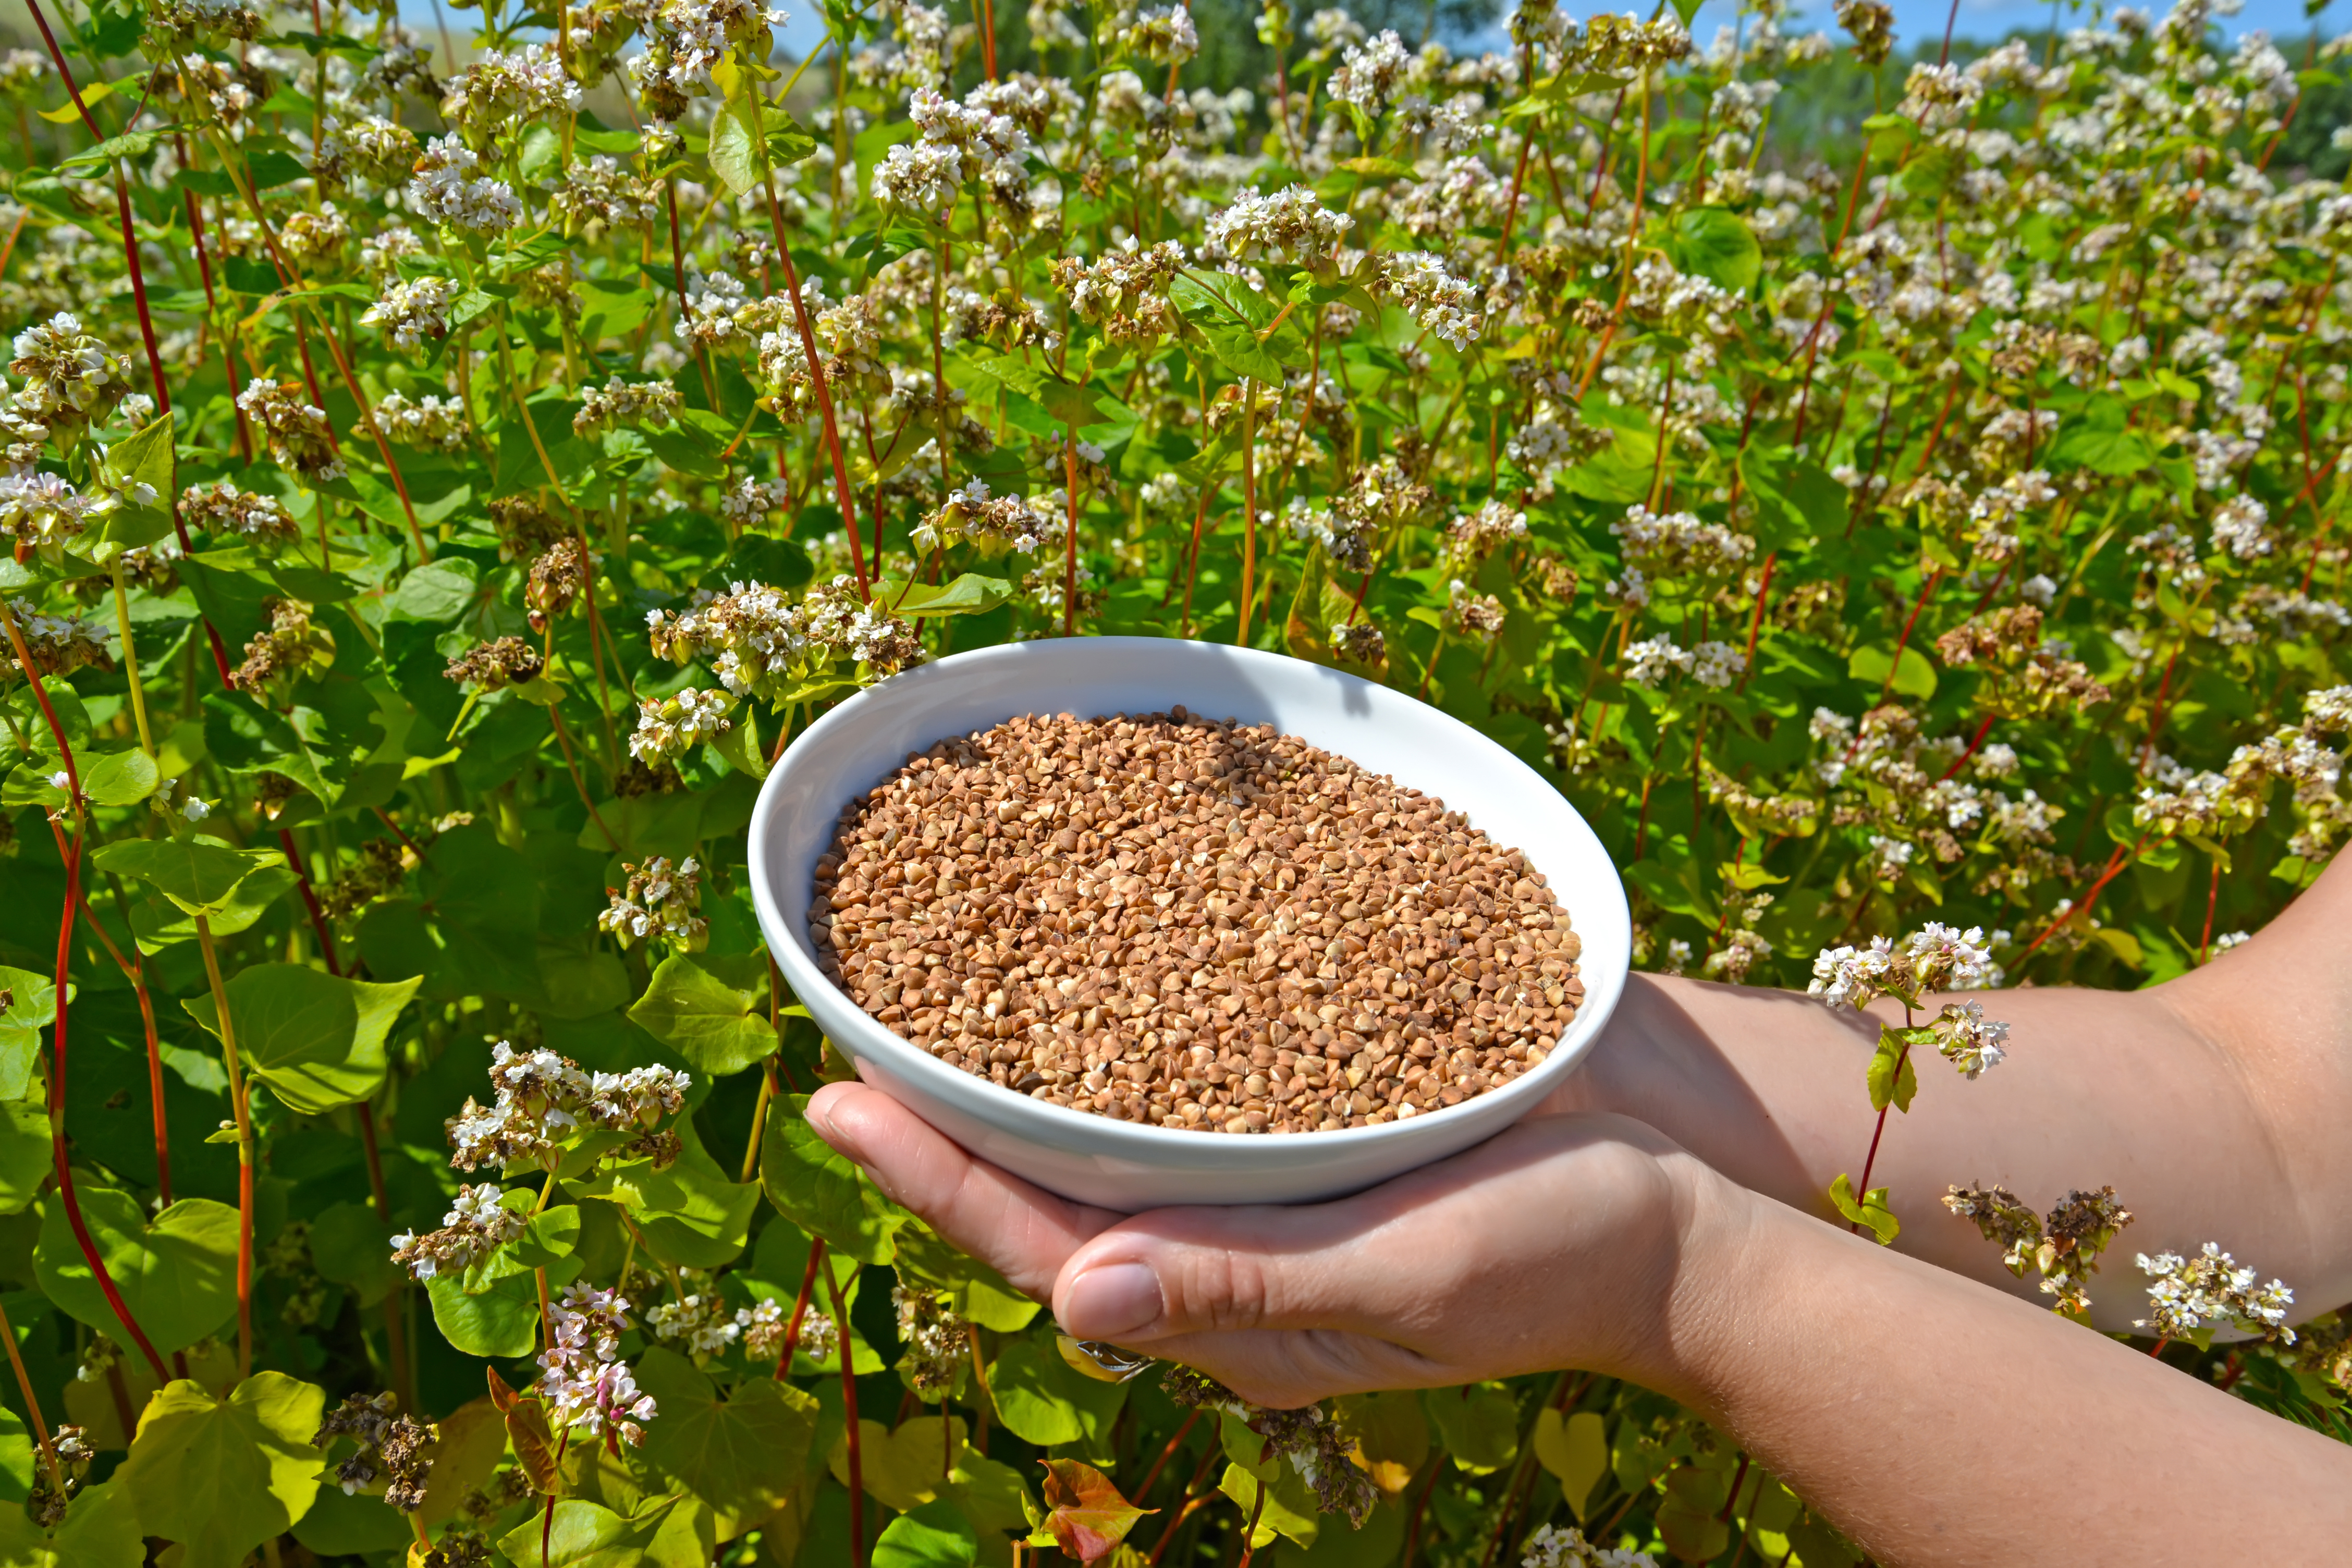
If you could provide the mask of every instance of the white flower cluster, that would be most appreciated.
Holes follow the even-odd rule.
[[[1129,53],[1165,65],[1191,60],[1199,51],[1200,40],[1187,6],[1181,3],[1167,8],[1146,10],[1118,34],[1118,45]]]
[[[472,62],[442,98],[442,117],[479,137],[490,135],[505,125],[578,110],[583,102],[583,90],[566,70],[554,43],[529,44],[506,54],[492,49]]]
[[[675,384],[662,381],[627,383],[614,375],[603,387],[587,386],[582,390],[580,409],[573,416],[574,432],[585,436],[621,426],[666,426],[674,423],[684,399]]]
[[[1986,1017],[1980,1003],[1972,1000],[1947,1005],[1931,1025],[1940,1054],[1952,1062],[1965,1079],[1972,1080],[2004,1058],[2010,1025]]]
[[[1937,990],[1969,990],[1997,983],[2000,969],[1993,964],[1982,928],[1973,927],[1962,931],[1932,921],[1907,939],[1900,950],[1885,937],[1874,938],[1866,949],[1843,946],[1822,951],[1816,957],[1809,994],[1825,998],[1832,1007],[1848,1006],[1858,1009],[1882,995],[1895,995],[1915,1005],[1925,993]]]
[[[645,1133],[682,1107],[691,1075],[656,1064],[620,1073],[585,1072],[573,1061],[545,1048],[519,1053],[505,1040],[494,1044],[490,1076],[495,1102],[486,1109],[469,1097],[463,1110],[445,1124],[454,1150],[450,1163],[469,1173],[484,1163],[551,1167],[572,1140],[591,1130]]]
[[[598,928],[615,936],[625,949],[639,942],[658,940],[679,951],[699,951],[708,941],[708,923],[700,912],[699,866],[690,856],[673,865],[666,858],[656,856],[640,864],[624,863],[629,878],[625,890],[610,891],[610,906],[597,917]]]
[[[982,181],[1003,198],[1025,199],[1028,182],[1024,163],[1031,147],[1029,135],[1013,116],[993,106],[990,98],[977,91],[961,104],[928,86],[911,94],[908,111],[922,133],[918,142],[892,146],[872,176],[872,193],[885,205],[915,209],[932,214],[944,212],[965,182]]]
[[[130,361],[109,351],[100,341],[84,331],[77,315],[59,310],[46,322],[24,330],[16,336],[8,372],[25,382],[10,399],[10,412],[34,426],[72,427],[99,422],[124,395],[130,384]],[[26,429],[23,434],[37,444],[49,431]]]
[[[1625,678],[1636,684],[1654,689],[1679,669],[1709,689],[1721,689],[1732,684],[1747,668],[1746,654],[1738,647],[1717,640],[1704,640],[1687,650],[1676,645],[1671,637],[1661,634],[1624,648]]]
[[[2154,1280],[2148,1287],[2152,1317],[2134,1321],[2136,1327],[2151,1330],[2166,1338],[2185,1337],[2210,1323],[2233,1327],[2246,1333],[2293,1345],[2297,1336],[2286,1321],[2294,1301],[2293,1291],[2277,1279],[2257,1287],[2258,1271],[2237,1265],[2232,1256],[2209,1241],[2196,1257],[2186,1258],[2173,1252],[2137,1255],[2138,1267]]]
[[[506,182],[474,174],[481,160],[454,134],[428,141],[406,192],[410,206],[425,219],[457,229],[480,234],[502,233],[520,221],[523,207]]]
[[[730,703],[723,693],[687,686],[668,698],[641,698],[638,724],[628,741],[632,756],[652,767],[677,761],[700,744],[717,740],[732,726],[727,716]]]
[[[1623,519],[1610,524],[1610,532],[1622,542],[1626,561],[1648,575],[1669,576],[1690,574],[1718,576],[1731,574],[1753,556],[1757,543],[1751,536],[1737,532],[1719,523],[1707,523],[1690,512],[1654,513],[1642,504],[1631,506]]]
[[[1209,217],[1204,229],[1210,243],[1231,257],[1260,254],[1289,263],[1326,255],[1343,241],[1355,220],[1324,208],[1312,187],[1297,184],[1271,195],[1244,192],[1228,206]]]
[[[1655,1560],[1639,1551],[1600,1547],[1587,1541],[1580,1530],[1545,1524],[1527,1540],[1521,1568],[1654,1568]]]
[[[60,474],[37,470],[19,470],[0,474],[0,535],[20,545],[36,548],[61,544],[79,535],[121,508],[121,497],[107,490],[85,496]]]
[[[767,481],[748,476],[721,493],[720,515],[731,525],[739,529],[757,525],[783,506],[790,497],[789,488],[782,483]]]
[[[1457,553],[1480,559],[1505,544],[1523,540],[1528,536],[1527,514],[1497,500],[1489,500],[1475,511],[1457,514],[1447,531]]]
[[[1387,100],[1402,84],[1415,63],[1415,58],[1393,29],[1385,29],[1366,44],[1347,47],[1341,66],[1330,76],[1328,89],[1333,100],[1355,107],[1368,115],[1377,115]]]
[[[389,440],[446,452],[456,452],[465,446],[471,429],[461,398],[427,394],[413,401],[397,391],[386,394],[373,410],[376,424]]]
[[[404,350],[415,350],[426,341],[445,338],[448,326],[446,312],[456,294],[456,284],[449,279],[430,275],[412,279],[389,280],[379,298],[360,318],[361,325],[382,327],[394,345]]]
[[[424,1235],[404,1233],[393,1236],[393,1261],[407,1269],[415,1280],[427,1281],[443,1272],[460,1273],[490,1255],[497,1247],[521,1236],[529,1225],[526,1215],[501,1205],[502,1190],[493,1183],[461,1186],[444,1219],[444,1229]]]
[[[1427,251],[1384,254],[1380,259],[1380,272],[1373,292],[1400,305],[1423,331],[1461,351],[1482,334],[1477,289],[1448,272],[1444,258]]]
[[[574,1282],[548,1310],[553,1341],[537,1358],[544,1372],[537,1386],[556,1431],[577,1428],[594,1437],[609,1428],[622,1440],[634,1446],[643,1439],[642,1423],[656,1418],[656,1402],[638,1389],[631,1371],[619,1358],[619,1336],[631,1326],[629,1300],[616,1293]]]
[[[2224,551],[2239,560],[2255,560],[2271,552],[2272,543],[2267,530],[2270,511],[2263,502],[2250,496],[2239,495],[2225,500],[2215,511],[2210,526],[2212,544],[2217,551]]]
[[[740,1339],[744,1327],[739,1316],[730,1316],[723,1299],[715,1289],[705,1288],[649,1310],[645,1315],[646,1324],[660,1342],[680,1344],[698,1364]],[[683,1270],[691,1279],[698,1271]]]

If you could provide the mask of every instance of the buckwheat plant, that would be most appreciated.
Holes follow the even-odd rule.
[[[430,29],[400,7],[192,0],[59,10],[43,0],[0,56],[13,123],[0,244],[0,1226],[12,1236],[0,1394],[29,1441],[19,1554],[76,1561],[131,1513],[156,1551],[194,1560],[553,1563],[587,1548],[721,1563],[886,1561],[914,1531],[1031,1562],[1114,1517],[1130,1555],[1166,1563],[1333,1554],[1432,1563],[1758,1563],[1847,1568],[1860,1554],[1687,1409],[1617,1380],[1570,1373],[1265,1413],[1173,1374],[1106,1383],[1064,1354],[1048,1314],[897,1209],[807,1127],[804,1097],[845,1068],[768,961],[743,837],[762,780],[834,705],[928,660],[1043,636],[1181,636],[1290,655],[1423,696],[1536,767],[1591,820],[1625,879],[1641,966],[1870,1009],[1872,1151],[1832,1199],[1846,1222],[1894,1237],[1874,1151],[1932,1053],[1966,1082],[2002,1062],[2001,983],[2137,987],[2220,961],[2314,879],[2347,835],[2352,279],[2344,43],[2223,31],[2221,6],[2067,11],[2004,39],[1907,36],[1874,0],[1838,0],[1818,32],[1777,0],[1713,21],[1478,0],[1438,7],[899,0],[781,19],[755,0],[484,0]],[[2139,1344],[2269,1410],[2351,1440],[2345,1327],[2216,1253],[2158,1258]],[[1974,1226],[2074,1317],[2126,1217],[2113,1193],[2018,1195],[1969,1184],[1916,1224]],[[993,984],[966,931],[887,953],[892,984],[984,1013]],[[992,822],[947,798],[901,847],[943,878]]]

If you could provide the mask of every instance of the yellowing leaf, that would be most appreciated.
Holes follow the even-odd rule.
[[[1042,1461],[1047,1472],[1043,1489],[1046,1511],[1044,1521],[1031,1538],[1034,1542],[1041,1534],[1082,1564],[1092,1564],[1118,1548],[1138,1520],[1156,1510],[1138,1510],[1100,1470],[1077,1459],[1048,1458]]]
[[[1568,1415],[1556,1409],[1548,1408],[1539,1414],[1531,1439],[1538,1461],[1559,1481],[1564,1500],[1580,1523],[1585,1518],[1585,1506],[1593,1487],[1609,1468],[1609,1458],[1603,1416],[1594,1412],[1580,1412]]]
[[[327,1462],[324,1450],[311,1445],[324,1407],[324,1391],[278,1373],[262,1371],[240,1384],[223,1401],[192,1380],[174,1381],[148,1405],[118,1478],[135,1505],[142,1531],[182,1543],[184,1568],[236,1568],[248,1552],[288,1528],[310,1509]]]

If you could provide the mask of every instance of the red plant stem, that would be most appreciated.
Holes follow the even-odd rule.
[[[1242,1538],[1242,1550],[1236,1568],[1248,1568],[1255,1551],[1254,1537],[1261,1518],[1270,1484],[1263,1480],[1258,1480],[1256,1493]]]
[[[1444,1466],[1442,1455],[1433,1460],[1430,1474],[1414,1502],[1409,1517],[1404,1546],[1401,1559],[1401,1568],[1412,1568],[1417,1557],[1422,1521],[1428,1502]]]
[[[87,1227],[73,1184],[65,1125],[71,932],[81,903],[80,877],[83,845],[81,834],[68,836],[58,827],[59,847],[68,878],[55,963],[55,1011],[48,1107],[53,1158],[61,1200],[78,1245],[109,1303],[130,1337],[149,1360],[159,1385],[170,1380],[164,1363],[124,1302]],[[12,614],[0,603],[0,619],[53,736],[68,779],[68,792],[79,815],[79,773],[72,750],[47,693],[46,685]]]
[[[1129,1496],[1139,1503],[1147,1497],[1164,1468],[1199,1418],[1200,1412],[1197,1407],[1191,1411],[1173,1436],[1167,1443],[1139,1486]]]
[[[1746,648],[1746,666],[1742,678],[1743,688],[1753,668],[1762,617],[1766,609],[1769,587],[1777,563],[1777,550],[1768,552],[1762,570]]]
[[[1239,610],[1235,646],[1247,647],[1255,598],[1255,525],[1254,447],[1255,396],[1255,384],[1245,377],[1241,384],[1244,395],[1243,472],[1244,541]]]
[[[1524,177],[1534,139],[1531,131],[1522,137],[1510,187],[1497,254],[1507,264],[1511,254],[1512,236],[1524,183]]]
[[[148,301],[134,219],[120,160],[109,160],[114,181],[120,229],[137,314],[159,413],[168,418],[172,410],[167,382]],[[27,5],[80,120],[95,142],[106,140],[90,113],[37,0],[27,0]]]
[[[1927,602],[1945,575],[1945,569],[1939,565],[1923,586],[1903,627],[1894,652],[1889,670],[1878,699],[1880,704],[1885,702],[1900,663],[1901,655],[1907,646],[1907,641]]]
[[[992,82],[999,79],[992,0],[978,0],[980,32],[985,74]]]
[[[2144,769],[2152,754],[2162,725],[2170,683],[2175,672],[2180,647],[2177,645],[2168,658],[2152,705],[2148,728],[2140,751],[2141,764]]]
[[[1857,1204],[1861,1203],[1869,1190],[1869,1179],[1873,1170],[1892,1102],[1891,1098],[1888,1104],[1879,1109],[1873,1135],[1855,1196]],[[1894,1077],[1899,1083],[1910,1047],[1906,1043],[1898,1053]],[[1860,1226],[1858,1222],[1849,1223],[1849,1233],[1858,1233]]]
[[[2049,923],[2018,958],[2020,967],[2074,915],[2087,912],[2105,888],[2137,854],[2147,837],[2144,834],[2127,848],[2120,846],[2113,852],[2107,864],[2078,905],[2069,909],[2066,914]]]
[[[1720,1521],[1727,1521],[1731,1518],[1736,1508],[1739,1492],[1750,1466],[1750,1457],[1742,1452],[1730,1493],[1724,1507],[1717,1517]]]
[[[1190,637],[1190,612],[1197,574],[1202,531],[1211,493],[1216,487],[1213,481],[1203,484],[1197,505],[1189,550],[1184,599],[1180,624],[1180,637]],[[1362,590],[1360,586],[1358,601],[1360,605]]]
[[[167,1207],[173,1202],[170,1166],[169,1142],[164,1103],[164,1088],[158,1034],[150,991],[143,981],[143,962],[139,955],[134,933],[131,956],[127,957],[101,925],[85,894],[79,903],[84,921],[132,985],[142,1014],[149,1073],[158,1175],[158,1191],[162,1205]]]
[[[825,1243],[820,1238],[812,1238],[810,1255],[788,1324],[774,1376],[781,1381],[789,1375],[793,1357],[796,1351],[804,1317],[810,1304],[813,1289],[825,1249]],[[848,1353],[845,1344],[844,1354]]]
[[[846,1441],[847,1485],[850,1497],[850,1568],[859,1568],[865,1558],[863,1536],[865,1508],[861,1445],[851,1330],[838,1281],[830,1268],[824,1270],[836,1327],[843,1387]]]
[[[298,888],[320,947],[323,963],[329,973],[340,977],[342,972],[337,958],[335,945],[304,861],[289,828],[280,827],[278,834],[282,851],[298,879]]]
[[[2209,889],[2209,897],[2199,952],[2200,966],[2209,961],[2213,926],[2215,919],[2219,886],[2222,871],[2221,862],[2218,858],[2213,861]]]
[[[1076,452],[1077,438],[1074,423],[1066,424],[1068,442],[1065,454],[1067,515],[1066,521],[1064,633],[1066,637],[1075,636],[1076,545],[1078,521]]]
[[[355,1108],[362,1135],[373,1204],[379,1221],[388,1225],[392,1218],[376,1126],[374,1103],[372,1099],[361,1100]],[[412,1406],[415,1403],[410,1381],[402,1300],[404,1281],[389,1291],[384,1302],[387,1346],[394,1386]]]
[[[1147,1568],[1156,1568],[1183,1523],[1208,1500],[1210,1494],[1203,1494],[1201,1489],[1213,1465],[1223,1454],[1220,1444],[1208,1445],[1202,1460],[1184,1489],[1185,1503],[1168,1522],[1147,1562]]]
[[[779,254],[819,410],[824,443],[834,470],[838,503],[850,542],[854,574],[862,601],[871,596],[857,523],[857,513],[838,434],[835,409],[808,314],[803,303],[797,272],[786,247],[779,244]]]
[[[1982,721],[1964,751],[1939,778],[1938,782],[1948,780],[1956,775],[1960,770],[1977,752],[1999,716],[1997,713],[1988,713]]]

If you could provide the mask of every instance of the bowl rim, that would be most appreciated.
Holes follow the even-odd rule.
[[[1120,1157],[1149,1163],[1148,1149],[1181,1150],[1196,1160],[1206,1146],[1230,1144],[1241,1159],[1276,1134],[1239,1135],[1110,1118],[1040,1100],[951,1067],[882,1024],[823,972],[805,930],[786,919],[772,879],[782,873],[767,847],[782,837],[784,786],[795,752],[817,755],[829,731],[850,727],[861,708],[888,697],[902,700],[951,668],[1035,657],[1033,648],[1060,645],[1063,638],[1004,643],[943,656],[853,693],[803,731],[763,780],[746,833],[747,859],[757,921],[784,977],[805,1007],[809,987],[823,987],[843,1009],[855,1038],[835,1044],[856,1062],[871,1055],[887,1072],[908,1076],[940,1098],[990,1108],[971,1112],[987,1122],[1032,1121],[1042,1129],[1065,1128],[1086,1142],[1118,1142],[1134,1152]],[[1299,1145],[1339,1152],[1429,1130],[1448,1114],[1483,1107],[1498,1131],[1528,1114],[1588,1057],[1622,995],[1631,967],[1628,960],[1595,975],[1580,954],[1578,974],[1587,993],[1568,1029],[1553,1041],[1541,1062],[1511,1081],[1451,1106],[1381,1124],[1281,1135],[1276,1144],[1289,1160],[1306,1157]],[[1580,810],[1535,769],[1478,729],[1410,694],[1324,666],[1267,651],[1190,639],[1141,637],[1088,637],[1071,640],[1088,645],[1146,645],[1160,650],[1198,649],[1248,663],[1304,667],[1341,682],[1335,691],[1362,689],[1376,700],[1409,703],[1459,731],[1464,740],[1541,784],[1573,834],[1586,835],[1612,874],[1578,892],[1589,906],[1597,895],[1613,900],[1615,918],[1631,931],[1622,875]],[[1031,696],[1028,712],[1057,712],[1050,689]],[[1582,937],[1590,925],[1578,920],[1570,926]],[[1503,1113],[1521,1100],[1528,1102],[1509,1116]],[[779,931],[786,938],[782,952],[774,949]],[[1548,887],[1559,873],[1545,869]]]

